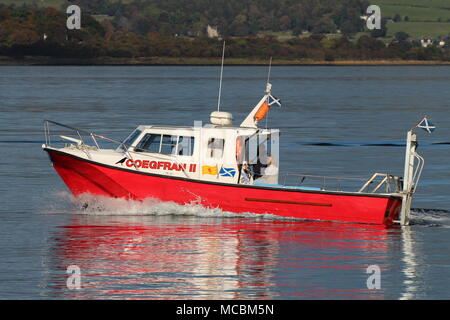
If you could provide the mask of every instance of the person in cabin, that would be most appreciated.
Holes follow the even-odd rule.
[[[262,143],[258,148],[258,155],[256,159],[256,163],[249,166],[252,173],[252,175],[255,180],[260,179],[263,175],[262,171],[263,171],[266,166],[268,165],[267,158],[268,157],[267,152],[265,147]]]
[[[240,182],[242,184],[251,184],[252,182],[252,173],[250,167],[246,161],[244,161],[242,166]]]
[[[258,182],[262,182],[270,184],[277,184],[278,182],[278,172],[279,170],[272,156],[267,156],[267,163],[264,167],[263,165],[261,172],[262,176],[258,179]]]
[[[224,140],[222,139],[211,138],[208,142],[208,148],[209,152],[208,156],[211,158],[221,158],[223,154],[223,152]]]

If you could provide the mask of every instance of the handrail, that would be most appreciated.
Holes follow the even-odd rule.
[[[366,179],[361,177],[355,178],[357,177],[348,177],[330,176],[326,176],[314,175],[304,174],[290,173],[286,173],[287,176],[293,176],[306,177],[325,178],[336,179],[343,180],[362,181],[366,181]]]
[[[382,177],[382,179],[377,185],[371,192],[372,193],[377,192],[385,183],[386,187],[386,193],[390,193],[390,187],[393,182],[394,182],[395,190],[396,193],[400,192],[400,190],[399,177],[390,174],[380,173],[376,173],[372,175],[372,177],[368,180],[367,180],[365,184],[360,188],[358,192],[362,192],[366,189],[374,182],[377,177]]]
[[[356,182],[361,183],[367,180],[365,178],[347,177],[329,176],[325,176],[305,174],[291,173],[284,173],[284,185],[286,185],[288,177],[296,177],[300,179],[297,181],[298,187],[304,182],[306,178],[311,178],[316,181],[315,184],[316,187],[318,183],[320,187],[321,185],[321,189],[326,190],[328,186],[333,185],[335,191],[336,190],[342,191],[343,187],[345,188],[345,182]],[[332,189],[327,189],[330,190]]]
[[[285,173],[284,176],[284,185],[286,185],[286,181],[289,176],[297,177],[302,179],[298,182],[298,186],[302,184],[306,178],[312,178],[316,180],[322,180],[322,189],[326,189],[327,185],[332,185],[338,189],[336,190],[342,190],[342,187],[345,187],[345,182],[355,182],[364,183],[362,187],[355,192],[361,193],[366,189],[374,182],[377,177],[382,177],[381,181],[376,185],[374,189],[370,191],[368,190],[365,192],[372,193],[376,193],[384,184],[386,187],[386,193],[391,193],[391,186],[393,185],[397,194],[400,189],[400,178],[396,176],[389,174],[380,173],[376,173],[370,178],[368,180],[365,178],[330,176],[311,175],[307,174]],[[350,188],[350,185],[346,186]]]
[[[417,186],[419,181],[424,167],[424,163],[425,161],[423,157],[421,156],[416,152],[414,152],[414,156],[418,161],[417,167],[416,168],[414,172],[412,182],[413,180],[413,187],[411,191],[413,193],[415,193],[416,189],[416,185]]]
[[[113,142],[117,144],[126,146],[123,142],[110,138],[100,135],[90,132],[80,129],[66,125],[54,121],[48,120],[44,120],[45,123],[51,123],[77,132],[83,142],[83,138],[82,140],[80,133],[93,137],[94,140],[94,137],[100,138],[107,141]],[[47,129],[49,133],[49,128],[47,125]],[[97,143],[96,144],[98,147]]]
[[[80,149],[87,154],[88,157],[91,158],[89,150],[82,146],[86,146],[82,135],[91,137],[97,149],[101,149],[98,143],[96,138],[111,142],[123,147],[124,152],[132,159],[133,158],[128,150],[129,146],[123,142],[110,138],[84,130],[60,123],[50,120],[44,120],[45,142],[46,146],[50,146],[51,142],[51,137],[50,128],[49,124],[51,124],[74,131],[80,139],[82,143],[79,147],[81,147]]]

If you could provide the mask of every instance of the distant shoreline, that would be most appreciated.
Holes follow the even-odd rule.
[[[220,59],[202,58],[182,58],[160,57],[124,58],[114,58],[108,57],[84,59],[78,59],[29,56],[17,58],[4,56],[0,56],[0,66],[216,66],[221,64]],[[282,66],[427,66],[450,65],[450,61],[398,60],[345,60],[327,61],[305,60],[279,60],[273,59],[273,65]],[[254,59],[229,58],[224,61],[227,66],[266,66],[269,60]]]

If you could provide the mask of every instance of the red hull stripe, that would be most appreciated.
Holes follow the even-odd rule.
[[[271,203],[282,203],[300,205],[318,206],[327,207],[332,207],[332,204],[328,203],[318,203],[306,202],[302,202],[283,200],[265,199],[249,198],[245,198],[246,201],[262,202]]]

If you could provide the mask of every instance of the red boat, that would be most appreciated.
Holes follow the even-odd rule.
[[[411,201],[423,167],[423,159],[416,152],[416,136],[411,129],[408,133],[404,178],[386,174],[375,173],[367,180],[361,182],[350,179],[296,175],[297,184],[288,185],[279,183],[278,146],[279,130],[258,128],[258,123],[273,105],[281,103],[271,93],[271,87],[269,83],[264,96],[239,126],[233,126],[233,116],[226,112],[216,111],[211,114],[211,123],[204,125],[197,123],[193,127],[149,126],[141,125],[122,142],[47,120],[45,124],[46,143],[42,147],[49,155],[54,168],[74,195],[78,196],[85,193],[110,197],[140,200],[151,198],[183,204],[199,204],[208,208],[215,208],[236,213],[248,212],[300,219],[392,225],[397,222],[403,225],[408,224]],[[342,190],[342,182],[360,183],[349,191]],[[340,188],[328,188],[322,181],[336,181]],[[98,141],[118,144],[113,148],[101,148]],[[86,136],[93,140],[91,145],[85,144]]]

